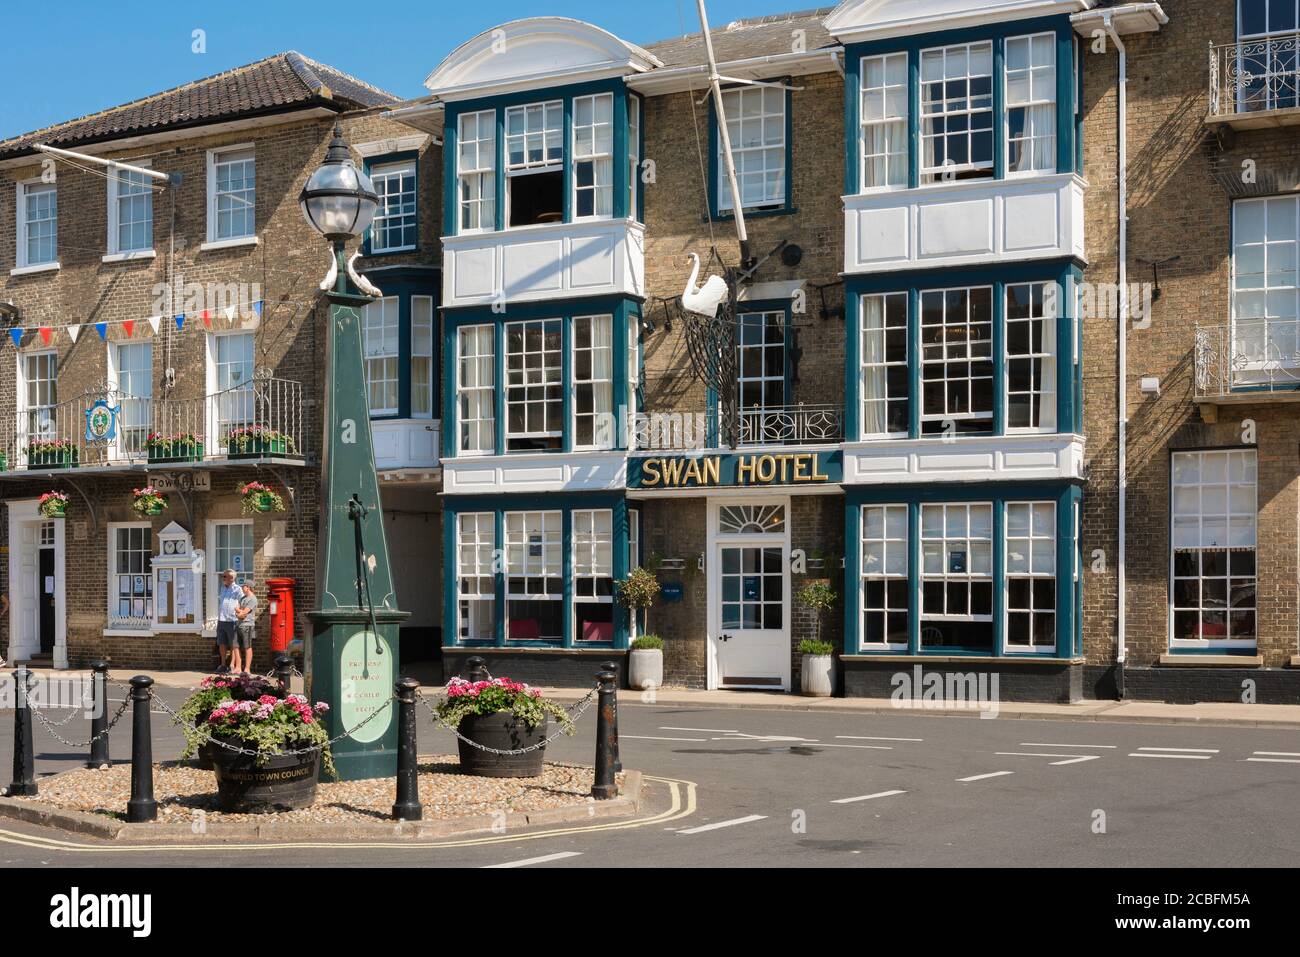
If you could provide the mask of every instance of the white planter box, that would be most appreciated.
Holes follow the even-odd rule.
[[[662,687],[663,681],[663,666],[662,649],[633,649],[629,656],[629,687],[638,690],[650,690]]]
[[[835,655],[803,655],[801,667],[801,693],[807,696],[828,697],[833,695],[835,684]]]

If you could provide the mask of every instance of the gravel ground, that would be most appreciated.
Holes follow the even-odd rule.
[[[419,793],[425,820],[449,819],[505,811],[531,811],[587,804],[593,780],[593,768],[547,762],[542,775],[534,778],[490,778],[461,774],[456,756],[420,757]],[[218,808],[214,773],[180,761],[155,764],[154,787],[161,822],[180,823],[190,822],[196,809],[205,812],[214,821],[240,822],[271,817],[287,823],[348,823],[389,821],[395,796],[395,781],[389,778],[319,784],[313,807],[267,814],[224,814]],[[130,793],[130,764],[120,764],[104,770],[76,769],[41,781],[39,797],[22,799],[38,804],[123,818]]]

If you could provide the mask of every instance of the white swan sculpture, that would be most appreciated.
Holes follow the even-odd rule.
[[[362,292],[370,296],[378,298],[382,296],[382,292],[366,278],[355,270],[354,264],[361,255],[360,249],[346,263],[347,274]],[[320,290],[327,292],[331,290],[336,283],[338,270],[336,257],[331,256],[331,264],[327,274],[319,286]]]
[[[693,262],[693,267],[685,289],[681,297],[682,305],[687,311],[709,317],[714,317],[722,301],[728,297],[729,291],[726,281],[717,275],[709,276],[702,288],[696,284],[700,267],[699,255],[692,253],[688,256]]]

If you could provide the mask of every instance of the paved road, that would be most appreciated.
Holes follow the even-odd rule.
[[[0,865],[98,866],[248,865],[262,858],[288,863],[449,866],[642,866],[827,867],[965,865],[1174,866],[1294,865],[1300,858],[1300,825],[1292,811],[1300,800],[1300,733],[1282,730],[952,717],[915,713],[868,715],[621,705],[623,761],[652,775],[649,805],[640,820],[623,825],[567,827],[545,835],[504,835],[450,843],[457,846],[346,847],[258,850],[224,847],[146,852],[111,849],[93,840],[0,820]],[[577,738],[560,740],[552,752],[559,760],[591,761],[595,722],[589,711]],[[38,774],[55,772],[81,761],[37,728]],[[155,717],[155,758],[173,757],[181,747],[180,735]],[[426,720],[421,727],[421,753],[448,752],[454,742]],[[10,769],[12,712],[0,714],[0,777]],[[125,721],[111,738],[114,756],[129,757],[129,731]],[[70,739],[86,736],[79,718],[60,732]],[[163,689],[174,705],[185,693]]]

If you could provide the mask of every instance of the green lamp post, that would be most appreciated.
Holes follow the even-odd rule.
[[[334,263],[324,284],[330,306],[322,462],[321,521],[317,561],[317,609],[308,613],[313,628],[306,655],[307,697],[330,704],[326,725],[331,738],[352,731],[333,746],[333,757],[341,780],[396,776],[398,720],[391,702],[399,659],[399,625],[408,615],[397,608],[381,510],[370,425],[361,336],[361,311],[372,297],[348,291],[347,277],[351,274],[360,290],[378,291],[351,270],[345,258],[345,242],[366,232],[379,202],[369,177],[356,168],[337,124],[324,162],[309,178],[298,199],[307,222],[333,245]]]

